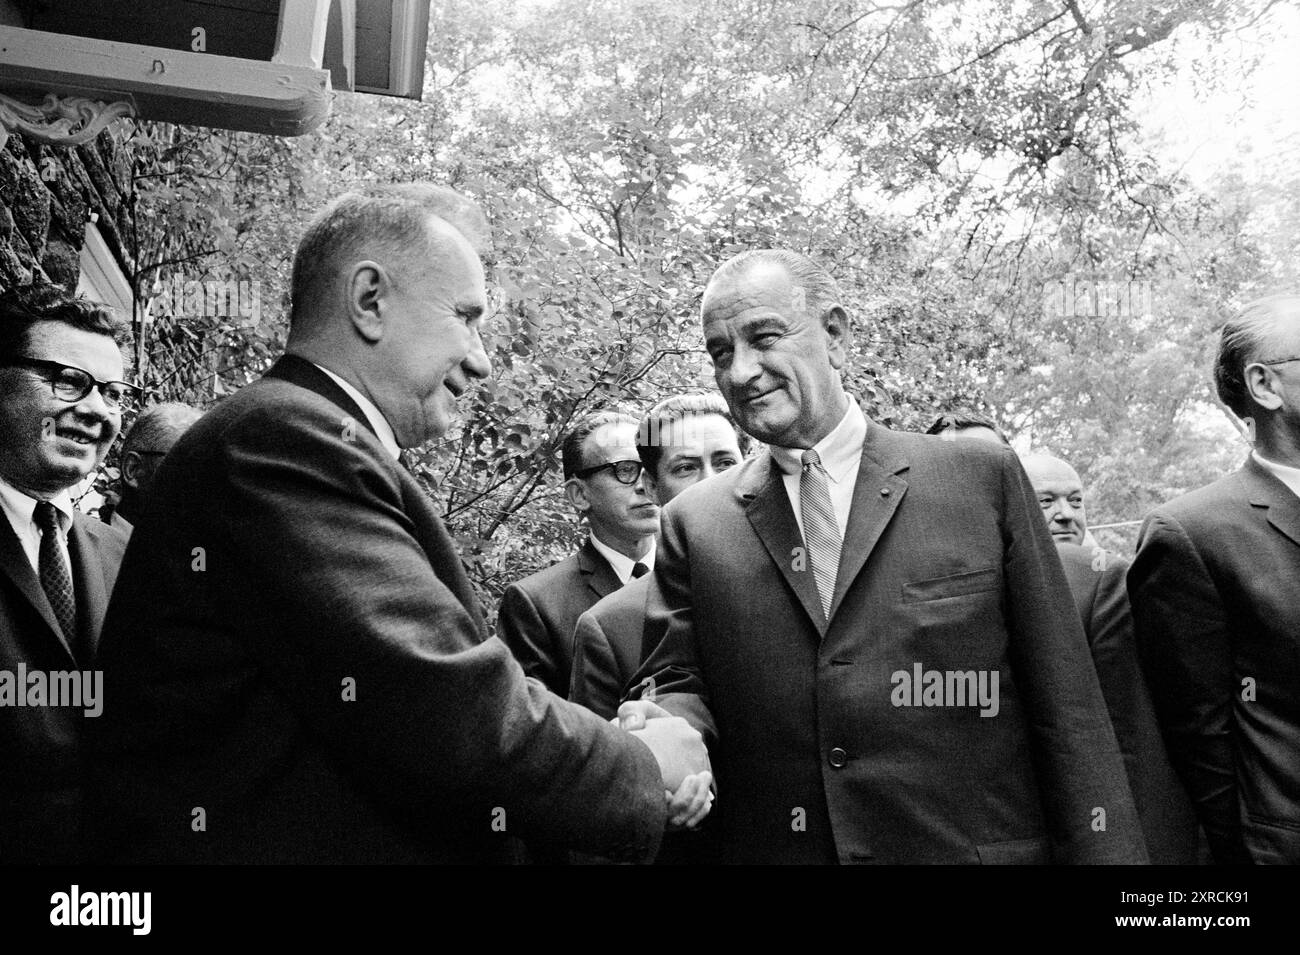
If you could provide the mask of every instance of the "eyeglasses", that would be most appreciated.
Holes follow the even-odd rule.
[[[641,474],[643,466],[639,460],[619,460],[575,471],[575,477],[586,479],[599,472],[607,469],[612,471],[613,475],[618,482],[627,485],[635,484]]]
[[[140,395],[140,389],[126,382],[118,381],[100,381],[82,369],[55,362],[20,356],[5,362],[6,366],[32,369],[45,372],[53,395],[62,400],[75,403],[85,398],[93,388],[98,389],[105,403],[110,410],[125,412],[133,408]]]
[[[1258,364],[1269,365],[1287,363],[1296,361],[1300,361],[1300,356],[1271,360],[1262,360],[1254,363]]]

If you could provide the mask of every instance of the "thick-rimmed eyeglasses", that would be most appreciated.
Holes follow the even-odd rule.
[[[575,477],[586,479],[603,470],[610,470],[617,481],[626,485],[634,485],[642,473],[642,463],[638,460],[628,460],[611,462],[575,471]]]
[[[30,369],[41,372],[50,385],[52,394],[59,399],[73,403],[80,401],[88,395],[93,387],[98,389],[106,405],[111,411],[126,412],[133,408],[140,395],[140,389],[126,382],[98,380],[82,369],[51,361],[22,356],[5,361],[6,366]]]

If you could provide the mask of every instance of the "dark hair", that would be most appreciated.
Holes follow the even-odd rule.
[[[1214,382],[1218,395],[1224,404],[1241,418],[1253,417],[1257,412],[1245,383],[1244,370],[1247,365],[1265,356],[1282,318],[1300,318],[1300,297],[1292,295],[1274,295],[1250,302],[1221,327],[1219,346],[1213,369]],[[1271,357],[1295,357],[1283,355]]]
[[[447,187],[422,182],[371,186],[361,192],[351,192],[338,197],[316,215],[306,229],[294,256],[291,283],[291,324],[302,319],[303,310],[310,307],[315,290],[327,287],[346,256],[361,254],[364,247],[378,248],[400,258],[430,246],[429,217],[434,215],[459,231],[481,256],[486,253],[490,244],[490,230],[485,216],[475,202]]]
[[[741,454],[747,456],[752,446],[752,438],[737,426],[724,399],[714,391],[671,396],[652,407],[639,424],[636,442],[637,452],[645,468],[657,478],[664,448],[676,444],[673,438],[676,423],[688,418],[716,415],[721,417],[734,429]]]
[[[951,429],[959,431],[974,428],[986,428],[994,432],[1004,445],[1010,446],[1008,439],[999,426],[987,417],[967,412],[951,412],[939,416],[925,433],[931,435],[938,435]]]
[[[583,418],[565,435],[561,450],[562,465],[564,478],[568,480],[585,467],[585,446],[588,438],[602,426],[614,424],[626,424],[637,425],[637,419],[632,415],[615,411],[596,412]]]
[[[0,359],[8,359],[22,354],[28,346],[31,327],[39,322],[52,321],[110,338],[121,350],[130,340],[130,326],[113,308],[107,305],[66,291],[60,287],[49,283],[41,283],[11,289],[0,296]]]
[[[150,406],[139,414],[123,442],[122,453],[165,450],[158,447],[162,444],[171,444],[202,416],[202,412],[186,404],[174,402],[166,402]]]

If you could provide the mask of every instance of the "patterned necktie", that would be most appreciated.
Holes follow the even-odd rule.
[[[814,577],[825,615],[828,620],[834,593],[842,542],[842,538],[831,505],[827,472],[822,465],[818,453],[808,449],[800,456],[803,466],[800,482],[800,504],[804,536]]]
[[[38,501],[34,511],[34,519],[41,533],[38,557],[39,578],[68,644],[75,653],[79,652],[75,595],[68,563],[59,545],[60,531],[56,508],[49,501]]]
[[[644,564],[638,561],[636,561],[630,575],[632,579],[637,579],[644,576],[649,572],[649,568]]]

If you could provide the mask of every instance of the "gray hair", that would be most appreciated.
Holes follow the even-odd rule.
[[[759,249],[742,252],[725,261],[714,273],[709,282],[710,286],[721,278],[743,274],[757,267],[772,265],[781,266],[791,278],[792,284],[804,290],[806,314],[817,318],[832,308],[843,304],[841,292],[834,278],[821,266],[809,257],[797,252],[781,249]]]
[[[202,416],[202,412],[186,404],[175,402],[166,402],[151,406],[143,411],[137,418],[123,442],[122,453],[155,451],[168,451],[180,436]]]
[[[1241,418],[1254,417],[1256,411],[1245,382],[1244,372],[1246,365],[1268,358],[1300,357],[1267,354],[1275,345],[1282,320],[1300,321],[1300,297],[1293,294],[1280,294],[1262,298],[1248,303],[1231,319],[1223,325],[1213,372],[1217,393],[1225,405]]]
[[[458,231],[481,256],[490,245],[490,230],[485,216],[476,203],[448,187],[424,183],[403,183],[374,186],[339,196],[314,217],[304,233],[293,259],[291,286],[291,326],[304,318],[318,290],[328,287],[346,257],[359,254],[364,246],[376,246],[401,259],[418,250],[430,250],[429,216],[436,216]]]

